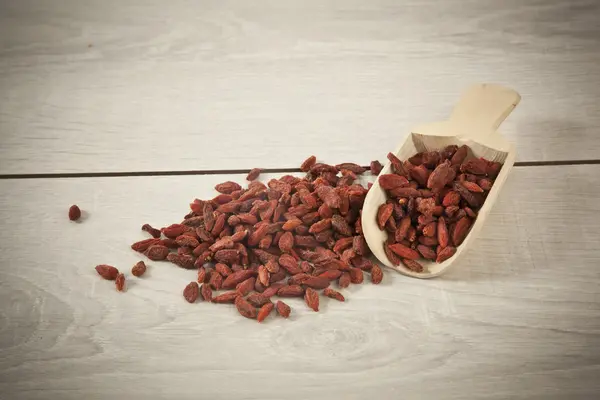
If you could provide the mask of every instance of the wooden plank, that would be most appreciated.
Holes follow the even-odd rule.
[[[138,258],[127,245],[143,236],[139,226],[146,221],[160,226],[179,220],[191,198],[212,196],[211,186],[224,179],[244,179],[239,176],[210,176],[24,180],[0,180],[0,217],[4,223],[0,235],[0,393],[11,399],[197,398],[204,399],[362,399],[366,398],[475,399],[589,399],[600,393],[600,331],[599,206],[600,166],[515,168],[475,245],[456,268],[439,279],[423,281],[388,272],[380,286],[364,284],[345,290],[348,302],[325,301],[319,314],[310,311],[299,301],[290,301],[294,310],[290,320],[271,317],[261,325],[240,317],[231,306],[185,303],[180,294],[184,285],[194,278],[194,272],[150,261],[147,276],[130,280],[127,293],[117,293],[111,283],[99,279],[92,268],[99,263],[110,263],[127,270]],[[68,205],[77,202],[88,215],[80,224],[67,220]]]
[[[27,0],[0,4],[0,174],[79,172],[236,169],[258,167],[295,167],[312,152],[333,163],[351,161],[363,163],[386,156],[414,126],[447,118],[460,93],[472,83],[493,82],[515,88],[524,100],[500,129],[517,145],[518,161],[546,161],[596,158],[600,150],[596,135],[600,127],[600,46],[597,20],[600,4],[594,0],[560,1],[401,1],[267,1],[251,5],[240,2],[172,0],[167,8],[158,0],[61,0],[60,7],[43,0]]]

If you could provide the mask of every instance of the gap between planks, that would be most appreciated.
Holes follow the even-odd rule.
[[[140,171],[118,172],[102,172],[80,173],[50,173],[28,174],[0,174],[0,180],[21,179],[47,179],[70,178],[110,177],[125,177],[148,176],[175,176],[198,175],[218,175],[241,174],[249,173],[250,169],[226,169],[224,170],[193,170],[159,171]],[[591,160],[572,160],[550,161],[529,161],[515,162],[514,167],[562,166],[577,165],[600,165],[600,159],[595,159]],[[301,172],[299,168],[265,168],[260,172],[265,173],[290,173]],[[370,166],[362,166],[368,170]]]

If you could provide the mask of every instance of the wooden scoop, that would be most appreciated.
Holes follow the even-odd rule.
[[[503,165],[469,233],[457,250],[454,256],[440,264],[422,259],[418,261],[424,266],[424,272],[420,273],[409,270],[402,264],[395,266],[388,259],[384,251],[383,244],[387,239],[388,233],[379,229],[376,219],[379,206],[386,201],[386,194],[379,184],[379,177],[373,185],[365,199],[362,214],[362,227],[365,238],[373,254],[385,265],[409,276],[420,278],[430,278],[440,275],[457,262],[461,255],[478,234],[497,198],[514,163],[515,157],[515,148],[496,131],[499,126],[520,101],[520,95],[514,90],[493,84],[479,84],[468,89],[455,107],[448,121],[432,123],[416,127],[394,153],[401,160],[405,160],[419,152],[440,150],[449,145],[468,145],[473,152],[466,158],[481,157],[504,164]],[[389,161],[380,174],[392,173]]]

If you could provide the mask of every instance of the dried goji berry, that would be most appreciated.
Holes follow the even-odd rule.
[[[144,262],[142,261],[137,262],[132,269],[132,274],[137,277],[138,277],[142,276],[145,272],[147,268]]]
[[[72,205],[69,209],[68,215],[70,220],[73,221],[74,221],[78,220],[81,216],[81,212],[80,208],[76,205]]]

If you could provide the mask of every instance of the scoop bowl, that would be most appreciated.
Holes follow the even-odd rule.
[[[419,278],[432,278],[440,275],[456,264],[464,252],[477,236],[497,198],[515,161],[516,152],[514,146],[507,141],[497,130],[500,125],[520,101],[520,95],[514,90],[494,84],[478,84],[469,88],[460,99],[448,120],[421,125],[411,131],[393,154],[401,160],[405,160],[419,152],[439,150],[449,145],[468,145],[472,151],[466,158],[482,157],[501,163],[502,167],[470,231],[453,256],[441,263],[419,259],[425,270],[420,273],[407,269],[403,264],[393,265],[385,254],[383,244],[387,239],[388,233],[379,229],[376,220],[379,206],[387,200],[386,192],[379,186],[379,176],[392,173],[390,161],[387,163],[369,191],[364,202],[361,221],[364,236],[374,256],[384,265],[408,276]]]

